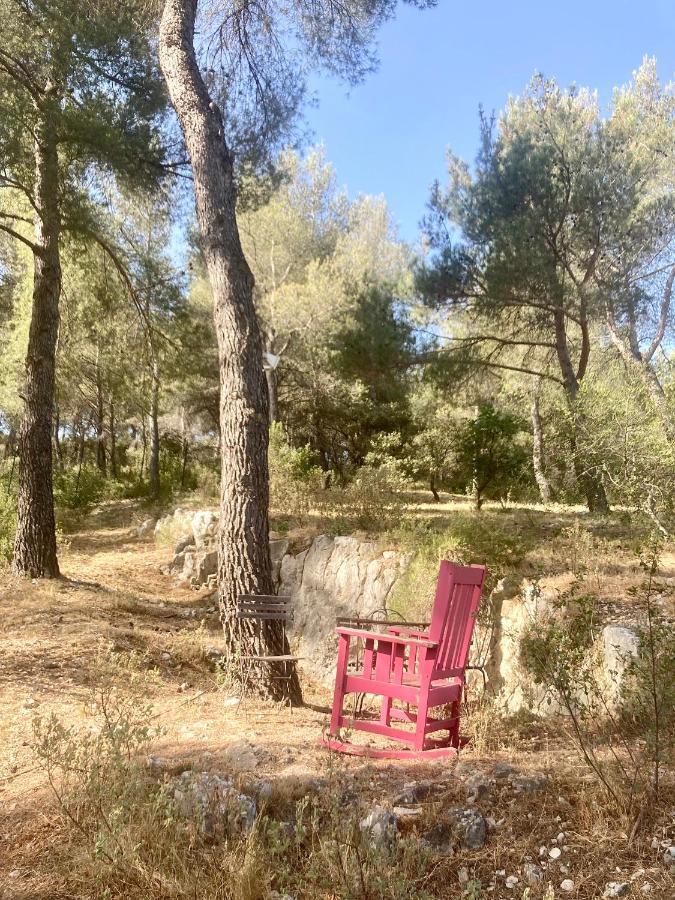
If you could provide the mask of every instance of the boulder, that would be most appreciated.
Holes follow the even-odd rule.
[[[247,834],[254,825],[257,810],[255,801],[237,791],[232,781],[215,774],[186,771],[168,783],[165,790],[169,798],[173,801],[177,814],[183,818],[193,821],[201,834],[211,840],[234,835]]]
[[[194,513],[191,522],[191,529],[195,545],[199,551],[207,547],[211,547],[215,542],[218,529],[219,517],[217,513],[211,510],[205,510]]]

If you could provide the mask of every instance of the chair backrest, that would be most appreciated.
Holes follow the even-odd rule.
[[[484,566],[461,566],[445,560],[441,562],[429,634],[429,638],[439,644],[433,673],[434,677],[446,677],[464,670],[468,661],[469,650],[486,570]]]
[[[257,620],[271,620],[287,622],[291,613],[291,598],[287,596],[265,595],[238,595],[236,609],[236,617]]]

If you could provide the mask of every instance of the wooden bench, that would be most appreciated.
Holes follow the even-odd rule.
[[[292,616],[292,605],[290,596],[264,595],[241,595],[237,597],[236,610],[236,618],[244,620],[250,620],[260,622],[280,622],[282,627],[282,646],[286,646],[286,627]],[[292,654],[274,655],[254,655],[246,654],[239,657],[241,666],[242,700],[249,681],[252,668],[259,664],[282,663],[284,674],[271,676],[280,679],[291,679],[291,673],[288,668],[288,664],[294,663],[302,658]]]

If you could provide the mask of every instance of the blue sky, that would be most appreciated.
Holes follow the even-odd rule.
[[[471,161],[477,149],[479,103],[488,111],[501,109],[509,94],[518,94],[537,70],[565,85],[576,84],[598,90],[603,105],[610,100],[612,87],[627,82],[645,55],[656,56],[661,80],[675,79],[675,0],[566,0],[560,4],[534,0],[484,0],[480,3],[463,0],[439,0],[437,8],[424,11],[400,5],[396,18],[380,31],[378,71],[354,89],[323,77],[313,83],[320,104],[306,113],[313,140],[324,144],[328,158],[353,197],[359,193],[384,194],[404,239],[415,241],[431,183],[444,175],[444,153],[447,146]]]

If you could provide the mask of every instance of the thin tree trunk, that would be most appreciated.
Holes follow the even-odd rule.
[[[118,475],[116,455],[115,416],[114,396],[111,390],[109,401],[109,421],[110,443],[110,469],[112,478],[117,479]]]
[[[107,467],[106,462],[105,435],[104,410],[104,402],[102,378],[100,363],[100,346],[97,342],[96,355],[96,448],[97,466],[100,472],[105,476]]]
[[[429,483],[430,489],[432,493],[434,502],[440,502],[440,497],[436,485],[436,478],[434,473],[431,473]]]
[[[264,369],[268,393],[269,415],[269,421],[271,425],[278,420],[278,397],[276,371],[270,367]]]
[[[187,433],[187,427],[185,406],[181,405],[181,457],[182,459],[180,489],[184,491],[187,468],[189,449],[189,443]]]
[[[151,400],[150,409],[151,428],[150,437],[149,476],[149,491],[151,498],[158,499],[160,492],[160,444],[159,421],[159,400],[160,386],[159,363],[155,357],[152,364]]]
[[[594,470],[587,467],[584,460],[580,458],[578,448],[578,436],[584,425],[584,420],[578,409],[577,399],[579,388],[579,382],[583,377],[588,361],[588,334],[584,331],[583,340],[584,349],[578,371],[574,369],[569,351],[564,311],[561,306],[554,316],[556,350],[567,397],[572,412],[573,432],[571,442],[576,480],[584,495],[589,512],[604,514],[609,511],[609,504],[602,480]]]
[[[165,0],[160,29],[160,62],[185,140],[192,167],[201,242],[214,298],[214,319],[219,349],[221,446],[221,507],[219,541],[219,602],[228,656],[233,661],[240,655],[266,656],[288,654],[288,645],[281,623],[271,620],[260,622],[236,618],[236,604],[239,594],[273,594],[268,518],[269,486],[267,454],[268,448],[269,414],[267,389],[262,364],[262,346],[253,300],[253,277],[242,251],[236,220],[236,193],[232,155],[225,142],[222,115],[210,98],[200,73],[194,47],[194,29],[198,0]],[[301,691],[295,667],[269,663],[260,666],[260,680],[256,686],[263,695],[301,702]]]
[[[59,322],[59,304],[61,288],[61,271],[59,247],[60,221],[58,202],[59,180],[56,129],[52,120],[58,102],[55,96],[46,100],[35,130],[35,197],[37,209],[35,231],[34,278],[31,319],[25,368],[24,413],[19,435],[20,472],[17,511],[17,525],[12,566],[14,573],[32,577],[59,577],[57,555],[52,473],[52,425],[55,389],[55,361]]]
[[[547,505],[551,500],[551,492],[550,485],[545,473],[544,464],[543,426],[540,411],[539,401],[540,379],[537,378],[533,393],[531,408],[531,417],[533,436],[533,445],[532,458],[535,477],[539,490],[542,502]]]

